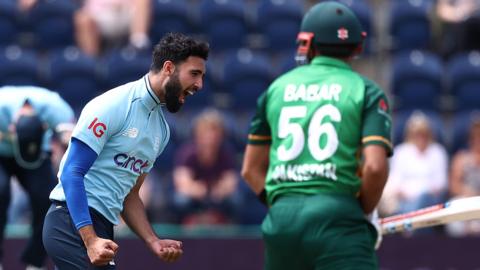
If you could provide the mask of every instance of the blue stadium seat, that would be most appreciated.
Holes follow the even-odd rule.
[[[74,44],[74,33],[73,16],[76,6],[73,1],[67,0],[51,0],[47,1],[40,1],[32,8],[29,20],[30,25],[31,25],[34,37],[34,44],[36,48],[43,50],[51,49],[69,46]]]
[[[9,47],[0,48],[0,85],[40,85],[40,79],[38,70],[39,64],[39,60],[36,54],[32,51],[23,49],[17,46],[7,46]]]
[[[69,47],[50,52],[48,81],[51,89],[57,91],[73,108],[77,115],[88,101],[98,94],[99,89],[97,73],[97,62],[92,58],[84,54],[77,47]]]
[[[303,15],[303,10],[301,1],[293,0],[261,0],[259,4],[257,15],[257,26],[262,34],[266,37],[268,50],[279,51],[286,50],[290,50],[296,47],[296,41]]]
[[[289,52],[288,51],[283,53],[278,57],[273,58],[273,62],[272,69],[274,72],[274,76],[276,77],[291,70],[297,66],[295,59],[296,52],[297,51],[293,50]]]
[[[395,96],[396,103],[394,107],[397,109],[422,109],[433,110],[437,109],[438,100],[442,91],[442,64],[440,60],[436,55],[426,52],[416,51],[399,53],[395,56],[393,62],[391,85],[392,92]]]
[[[244,1],[228,0],[203,0],[200,4],[200,20],[202,32],[208,36],[210,44],[213,50],[227,50],[242,47],[245,43],[248,30],[245,14],[245,5]]]
[[[191,17],[191,10],[185,0],[153,0],[153,11],[152,20],[150,28],[150,36],[154,44],[157,43],[163,35],[169,32],[173,32],[190,33],[194,32],[193,23]]]
[[[475,109],[480,109],[480,52],[476,51],[465,53],[452,57],[448,64],[449,85],[448,87],[450,92],[456,99],[456,107],[458,111],[461,111]]]
[[[433,130],[434,137],[438,142],[443,143],[445,142],[445,137],[444,130],[445,130],[443,121],[439,113],[435,111],[421,110],[407,110],[403,111],[398,111],[393,114],[393,141],[394,145],[396,145],[403,142],[404,140],[405,131],[406,123],[411,115],[416,111],[420,111],[426,115],[429,118],[432,130]]]
[[[454,153],[461,149],[465,149],[468,145],[469,137],[469,132],[471,124],[473,119],[480,119],[480,109],[476,109],[478,110],[464,111],[454,114],[452,121],[452,127],[451,125],[452,134],[450,146],[450,153]]]
[[[113,50],[105,57],[103,65],[103,86],[105,91],[117,86],[139,79],[149,71],[151,60],[151,56],[152,55],[129,48],[122,48],[124,49]]]
[[[19,31],[19,27],[17,19],[18,15],[16,7],[16,1],[0,1],[0,46],[4,46],[13,44],[16,40],[17,32]]]
[[[407,1],[395,1],[391,2],[390,18],[389,25],[390,33],[392,37],[392,49],[396,51],[418,49],[427,49],[430,44],[431,35],[430,24],[428,16],[429,2],[424,0],[409,0]]]
[[[254,109],[256,105],[256,100],[267,88],[272,80],[270,72],[271,66],[266,56],[262,54],[253,52],[247,49],[241,49],[228,55],[225,60],[223,78],[222,82],[225,88],[232,96],[233,106],[235,109],[246,110]]]

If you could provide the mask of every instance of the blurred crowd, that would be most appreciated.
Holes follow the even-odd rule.
[[[141,192],[152,221],[190,225],[199,224],[259,224],[266,211],[238,176],[249,121],[257,98],[276,75],[294,67],[295,39],[304,10],[317,1],[311,0],[184,0],[4,0],[0,5],[0,85],[42,85],[58,92],[73,107],[76,114],[91,97],[112,87],[140,77],[148,69],[149,56],[144,54],[166,31],[182,31],[203,37],[211,43],[212,55],[203,91],[191,99],[191,108],[177,115],[169,115],[173,138],[157,162]],[[454,198],[480,195],[480,52],[480,0],[410,0],[406,1],[384,0],[342,0],[356,12],[369,34],[365,55],[354,64],[354,68],[381,83],[394,104],[394,155],[391,159],[390,176],[379,209],[383,216],[409,211]],[[28,199],[15,183],[9,215],[9,223],[25,223],[28,219]],[[456,236],[480,233],[480,222],[454,224],[430,233],[446,233]],[[57,164],[65,148],[54,144],[52,148],[52,163]],[[30,53],[34,62],[18,63]],[[2,72],[2,65],[10,66],[9,72]],[[20,71],[13,75],[17,64]]]

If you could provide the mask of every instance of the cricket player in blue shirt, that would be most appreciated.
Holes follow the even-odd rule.
[[[155,255],[167,262],[176,261],[182,254],[182,242],[159,238],[154,232],[146,217],[144,206],[139,196],[139,190],[146,176],[156,159],[162,152],[171,136],[164,114],[165,107],[171,113],[177,112],[184,103],[187,96],[192,95],[202,88],[205,65],[209,49],[208,44],[178,33],[171,33],[164,36],[154,48],[150,72],[140,79],[115,88],[95,98],[85,106],[74,129],[69,146],[62,160],[59,171],[59,182],[51,193],[50,198],[53,202],[45,218],[43,241],[47,252],[59,269],[115,269],[114,257],[119,246],[113,241],[113,226],[118,224],[120,214],[126,223],[146,244]]]
[[[50,144],[54,134],[61,143],[65,133],[73,128],[74,114],[72,109],[57,93],[44,88],[29,86],[5,86],[0,88],[0,259],[3,254],[2,246],[4,229],[7,222],[7,213],[11,196],[10,192],[11,182],[11,177],[15,176],[22,187],[28,195],[32,216],[31,220],[32,228],[32,234],[24,251],[21,256],[21,261],[27,265],[27,269],[40,269],[45,263],[46,253],[42,243],[42,229],[45,215],[50,205],[49,195],[56,182],[50,157],[52,150]],[[62,142],[68,144],[68,138]]]

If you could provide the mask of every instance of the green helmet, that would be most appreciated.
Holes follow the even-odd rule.
[[[305,33],[313,34],[313,42],[316,44],[358,44],[362,42],[366,35],[358,19],[351,9],[341,3],[332,1],[326,1],[314,5],[304,16],[301,25],[300,34]]]

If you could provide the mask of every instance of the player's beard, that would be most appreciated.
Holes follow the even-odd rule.
[[[179,100],[182,90],[182,87],[177,73],[174,73],[170,78],[170,80],[166,83],[165,88],[165,98],[167,110],[172,113],[178,112],[182,106],[182,102],[181,104]]]

